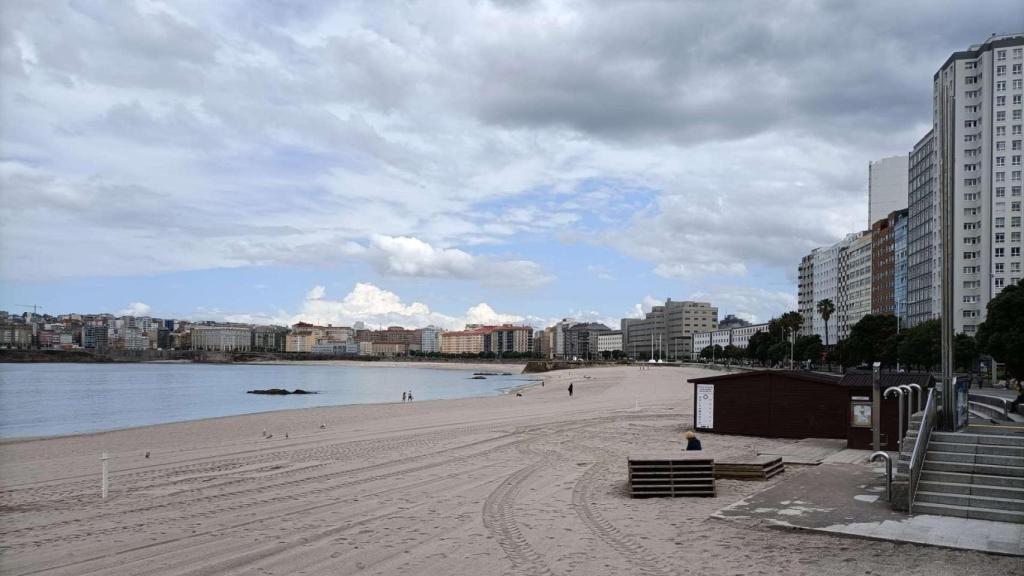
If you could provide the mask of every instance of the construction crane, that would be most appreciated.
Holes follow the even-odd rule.
[[[42,306],[37,304],[28,305],[20,304],[15,304],[15,306],[24,308],[28,308],[32,309],[32,314],[33,316],[37,315],[37,310],[41,308],[42,308]]]

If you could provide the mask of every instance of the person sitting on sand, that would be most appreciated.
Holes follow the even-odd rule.
[[[696,451],[702,450],[702,446],[700,440],[696,436],[694,431],[691,430],[686,432],[685,436],[687,440],[686,450],[689,451],[693,450]]]

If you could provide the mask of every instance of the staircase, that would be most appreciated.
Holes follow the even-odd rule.
[[[1012,399],[997,395],[971,391],[969,395],[969,412],[972,419],[994,424],[1024,423],[1024,416],[1018,413],[1009,412],[1008,408]]]
[[[932,514],[1024,524],[1024,434],[1009,433],[1002,435],[970,432],[953,433],[933,431],[928,447],[913,507],[915,513]],[[911,431],[905,442],[912,447],[916,433],[911,425]]]

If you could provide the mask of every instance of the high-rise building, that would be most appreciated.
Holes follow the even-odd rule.
[[[898,155],[885,158],[869,163],[869,215],[867,226],[871,226],[876,222],[886,217],[891,212],[908,208],[908,155]]]
[[[801,336],[809,335],[814,333],[813,319],[816,314],[814,295],[814,270],[815,250],[802,258],[798,270],[798,311],[804,319],[799,332]]]
[[[718,309],[707,302],[675,301],[668,299],[663,306],[654,306],[644,319],[625,318],[620,321],[623,341],[623,350],[630,358],[660,358],[672,360],[689,358],[693,349],[692,337],[694,333],[712,330],[717,327]]]
[[[420,330],[420,350],[424,353],[435,353],[440,351],[439,339],[440,329],[432,325],[430,325]]]
[[[973,334],[984,319],[988,302],[1008,284],[1016,283],[1022,276],[1024,241],[1022,237],[1022,161],[1024,77],[1024,33],[991,37],[983,43],[952,54],[934,75],[933,118],[939,193],[945,209],[951,210],[952,230],[942,230],[943,236],[951,240],[953,281],[952,290],[953,326],[955,331]]]
[[[872,293],[872,231],[864,231],[839,252],[839,282],[836,305],[837,319],[836,341],[846,339],[854,325],[866,315],[871,313]]]
[[[875,314],[901,315],[901,321],[905,316],[906,311],[907,273],[906,247],[908,210],[899,210],[889,214],[886,218],[874,223],[872,227],[871,302],[870,313]]]
[[[848,234],[844,239],[831,246],[817,248],[802,259],[799,267],[798,310],[803,317],[802,335],[819,335],[825,341],[826,323],[817,310],[817,304],[823,300],[830,300],[835,309],[828,322],[828,343],[833,344],[837,341],[840,306],[840,258],[852,242],[863,236],[863,232]],[[870,295],[867,301],[870,305]]]
[[[566,358],[592,359],[599,355],[599,334],[612,331],[609,327],[600,323],[588,323],[584,322],[575,324],[566,329]]]
[[[929,131],[914,147],[910,155],[910,166],[908,176],[909,201],[907,227],[907,279],[906,316],[908,326],[913,326],[937,317],[940,313],[941,295],[940,286],[941,256],[939,228],[939,206],[934,139],[933,131]]]

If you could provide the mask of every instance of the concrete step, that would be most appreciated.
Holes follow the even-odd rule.
[[[1008,422],[1010,421],[1002,408],[974,401],[969,401],[969,411],[972,415],[997,421],[998,422]]]
[[[914,514],[929,514],[1005,522],[1024,524],[1024,512],[1011,511],[932,503],[928,502],[915,502],[913,508]]]
[[[943,442],[969,444],[992,445],[1015,447],[1019,448],[1024,447],[1024,435],[971,434],[934,431],[930,438],[930,442]]]
[[[981,454],[962,452],[952,452],[933,450],[930,446],[925,459],[937,462],[974,463],[974,464],[993,465],[1008,467],[1024,468],[1024,457],[1020,457],[1001,455]]]
[[[1024,513],[1024,500],[978,496],[966,494],[955,494],[944,492],[917,491],[915,502],[924,502],[988,509],[1013,511]]]
[[[1024,477],[996,476],[949,471],[930,470],[926,468],[921,471],[920,482],[938,482],[964,484],[1003,488],[1011,488],[1024,490]]]
[[[922,479],[918,485],[918,492],[925,492],[997,498],[1002,498],[1019,501],[1024,505],[1024,487],[1018,487],[992,486],[980,484],[926,480]]]
[[[930,442],[929,446],[929,450],[935,450],[939,452],[955,452],[1002,456],[1024,457],[1024,447],[1018,447],[994,445],[955,443],[953,442]]]
[[[1020,477],[1024,478],[1024,467],[981,464],[970,462],[961,462],[937,461],[926,456],[922,470],[928,470],[999,476]]]

